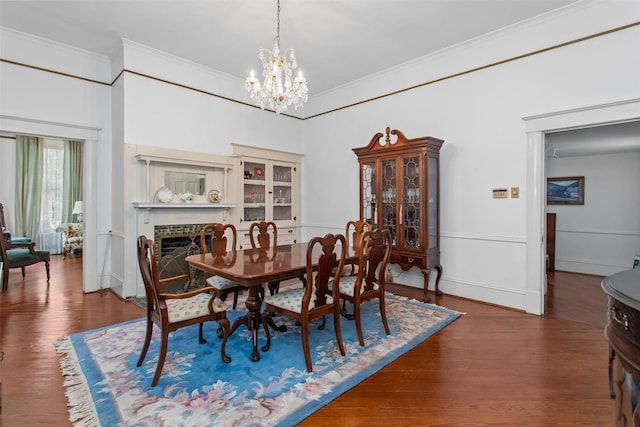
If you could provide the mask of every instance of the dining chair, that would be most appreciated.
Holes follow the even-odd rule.
[[[144,235],[138,237],[137,251],[139,268],[143,279],[146,294],[147,316],[146,332],[143,347],[136,366],[141,366],[149,348],[154,323],[160,328],[161,334],[160,351],[154,377],[152,381],[152,388],[157,385],[162,371],[167,352],[169,333],[183,327],[199,323],[199,343],[206,343],[203,334],[203,323],[209,321],[216,321],[222,331],[221,356],[224,363],[229,363],[232,359],[226,355],[225,349],[230,329],[230,323],[226,316],[226,304],[215,297],[215,289],[211,287],[204,287],[188,292],[175,294],[171,293],[163,293],[163,285],[180,280],[190,280],[189,274],[159,279],[153,240],[147,239]]]
[[[358,254],[358,271],[356,275],[340,277],[339,288],[340,299],[350,302],[353,306],[353,314],[347,314],[344,304],[342,314],[349,319],[355,319],[360,346],[364,346],[361,315],[361,304],[366,301],[378,298],[382,321],[386,334],[390,334],[385,308],[385,271],[389,260],[392,244],[390,230],[377,228],[378,229],[365,231],[361,236],[359,243],[361,249]]]
[[[233,224],[214,223],[205,225],[201,231],[200,238],[201,254],[211,253],[215,261],[223,262],[228,250],[235,251],[237,247],[237,230]],[[209,286],[215,288],[217,296],[224,302],[229,294],[233,294],[233,309],[237,307],[238,294],[247,288],[243,284],[218,276],[205,276],[206,282]]]
[[[310,321],[322,317],[322,323],[317,328],[323,330],[326,324],[325,316],[333,314],[335,334],[341,355],[345,356],[345,351],[341,336],[339,299],[332,296],[339,294],[339,288],[340,274],[344,264],[347,248],[345,237],[341,235],[327,234],[323,237],[315,237],[311,239],[307,247],[306,258],[306,276],[307,286],[283,290],[276,294],[265,297],[264,301],[263,324],[266,330],[271,313],[277,313],[294,319],[301,329],[303,350],[308,373],[312,372],[313,368],[310,354],[309,335]],[[262,350],[267,351],[271,346],[271,336],[267,333],[267,341]],[[332,281],[332,269],[338,263],[336,279]],[[316,265],[318,271],[313,274]]]
[[[267,250],[273,247],[277,246],[277,225],[272,221],[261,221],[252,223],[249,228],[249,232],[250,242],[253,249]],[[280,281],[268,282],[268,287],[271,295],[278,292],[279,289]],[[260,287],[261,298],[264,299],[264,288]]]
[[[0,262],[2,265],[2,290],[8,289],[9,270],[15,268],[21,268],[23,280],[25,276],[25,267],[38,263],[43,262],[45,266],[47,280],[47,284],[50,279],[50,252],[46,251],[35,251],[35,242],[13,243],[3,236],[0,240]]]

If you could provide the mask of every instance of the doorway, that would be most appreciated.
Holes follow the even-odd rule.
[[[99,277],[97,249],[98,245],[96,197],[97,177],[97,144],[99,140],[99,128],[88,127],[69,124],[14,117],[1,116],[0,121],[0,134],[20,134],[49,137],[63,139],[76,139],[85,141],[83,157],[84,219],[83,261],[83,292],[92,292],[97,290],[103,278]],[[15,146],[12,154],[8,153],[13,159],[15,156]],[[107,241],[105,236],[102,248],[106,246]]]
[[[525,310],[530,313],[539,314],[544,314],[544,291],[546,287],[545,262],[545,252],[546,177],[545,134],[565,130],[569,130],[636,121],[640,120],[640,100],[635,99],[611,104],[607,104],[534,116],[524,117],[527,137],[526,142],[526,182],[528,190],[526,197],[527,227],[526,225],[527,243],[526,256],[527,260]]]

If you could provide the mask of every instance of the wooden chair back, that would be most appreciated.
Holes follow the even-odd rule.
[[[356,221],[348,221],[346,225],[345,234],[349,247],[353,247],[356,253],[359,253],[362,240],[361,239],[363,233],[371,229],[371,225],[367,222],[362,220]],[[358,270],[357,266],[357,262],[353,262],[348,264],[347,268],[344,269],[343,272],[345,274],[355,275]]]
[[[233,265],[236,261],[237,251],[237,230],[233,224],[214,223],[205,225],[201,231],[200,237],[201,253],[204,254],[211,253],[213,257],[213,264]],[[236,309],[238,298],[240,292],[247,288],[243,285],[218,276],[215,276],[205,273],[205,280],[208,285],[214,287],[217,296],[224,302],[229,294],[233,294],[233,303],[232,307]]]
[[[371,225],[367,221],[360,220],[356,221],[348,221],[346,225],[345,235],[348,240],[347,243],[355,248],[359,248],[361,241],[361,237],[364,232],[371,230]]]
[[[362,249],[359,255],[359,263],[360,269],[356,283],[357,287],[364,287],[364,292],[368,292],[375,291],[380,293],[384,293],[385,283],[385,273],[386,267],[389,261],[391,250],[391,234],[389,230],[377,228],[377,229],[364,232],[361,236],[361,240],[359,245]],[[356,287],[356,294],[360,290]]]
[[[308,244],[307,255],[306,282],[305,293],[303,299],[303,308],[302,312],[306,313],[310,305],[313,304],[312,310],[316,311],[320,311],[323,306],[332,305],[339,302],[331,296],[339,294],[339,281],[346,257],[347,245],[345,237],[340,234],[326,234],[325,236],[312,238]],[[339,257],[335,251],[337,243],[340,243],[340,248]],[[317,264],[317,269],[314,276],[314,265]]]
[[[138,264],[144,285],[147,305],[147,312],[154,312],[159,311],[163,308],[160,304],[160,294],[162,291],[159,285],[160,282],[158,274],[154,244],[153,240],[147,239],[146,236],[139,236],[137,248]],[[185,281],[190,277],[185,274]]]
[[[9,231],[8,231],[4,213],[3,203],[0,203],[0,230],[3,234],[3,238],[9,240],[11,236]]]
[[[272,221],[261,221],[259,222],[255,222],[250,225],[249,231],[249,235],[252,248],[268,249],[273,246],[277,246],[277,225]]]
[[[385,286],[386,282],[385,271],[390,257],[392,242],[390,230],[377,228],[378,229],[366,231],[361,235],[359,245],[361,249],[358,255],[358,271],[356,276],[349,276],[341,278],[340,297],[344,302],[342,310],[342,314],[349,319],[355,319],[360,346],[365,346],[361,323],[360,306],[364,302],[378,297],[381,317],[386,334],[390,334],[385,308]],[[346,302],[350,302],[353,306],[353,314],[348,314],[346,308]]]
[[[204,254],[211,253],[214,258],[214,261],[222,262],[230,250],[234,252],[237,247],[237,230],[233,224],[214,223],[205,225],[201,231],[200,238],[201,252]]]
[[[0,203],[0,232],[2,233],[2,237],[7,240],[11,241],[12,244],[17,245],[22,244],[22,247],[28,247],[32,240],[30,237],[23,236],[19,237],[13,236],[7,226],[4,212],[4,208],[2,203]]]
[[[272,221],[261,221],[250,224],[249,235],[252,248],[256,249],[260,249],[259,258],[265,257],[267,250],[278,245],[277,240],[277,225]],[[274,281],[267,284],[271,295],[278,292],[279,290],[280,281]],[[262,299],[264,297],[264,289],[262,286],[259,290]],[[274,260],[277,255],[275,249],[272,256]]]
[[[312,238],[307,246],[306,261],[306,287],[286,289],[276,294],[264,298],[265,310],[263,314],[263,324],[266,329],[273,312],[293,318],[300,325],[302,332],[303,350],[308,373],[313,371],[309,343],[310,321],[322,317],[322,323],[319,329],[324,329],[327,315],[333,315],[336,338],[341,354],[346,355],[342,339],[340,327],[339,282],[347,251],[346,238],[342,235],[325,234],[325,236]],[[267,344],[263,347],[264,351],[268,350],[271,343],[270,334],[267,334]],[[337,263],[337,273],[334,278],[334,269]]]

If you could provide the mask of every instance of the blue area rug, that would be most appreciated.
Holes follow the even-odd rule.
[[[197,344],[197,325],[180,329],[170,335],[167,357],[159,383],[153,389],[150,385],[156,366],[159,343],[157,329],[142,367],[136,367],[145,332],[145,320],[141,319],[72,335],[56,342],[70,406],[70,420],[77,426],[199,426],[228,425],[251,426],[294,425],[431,336],[460,316],[458,312],[388,294],[386,301],[386,310],[391,333],[388,337],[384,332],[376,300],[365,303],[362,310],[366,347],[360,347],[355,328],[355,322],[342,318],[341,325],[346,357],[341,356],[335,340],[332,318],[328,317],[326,330],[317,330],[317,322],[311,325],[310,342],[314,372],[306,372],[299,327],[287,320],[287,332],[273,332],[271,350],[262,353],[260,362],[251,362],[251,336],[243,325],[227,341],[227,354],[234,360],[225,365],[220,358],[220,340],[216,337],[217,322],[205,323],[206,344]],[[228,312],[231,322],[244,312],[244,305],[239,303],[237,309]],[[276,324],[284,323],[285,317],[276,316]],[[261,331],[260,347],[266,342]]]

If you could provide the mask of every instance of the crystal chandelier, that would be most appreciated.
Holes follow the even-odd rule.
[[[294,49],[290,48],[285,51],[283,56],[280,56],[280,0],[277,4],[277,34],[274,40],[272,51],[264,48],[260,49],[259,57],[263,65],[263,74],[264,80],[262,86],[252,70],[250,75],[245,82],[245,87],[256,104],[264,109],[267,105],[278,114],[286,110],[290,105],[294,105],[296,111],[308,98],[308,90],[305,78],[300,70],[296,77],[292,80],[292,71],[297,68],[297,64]]]

